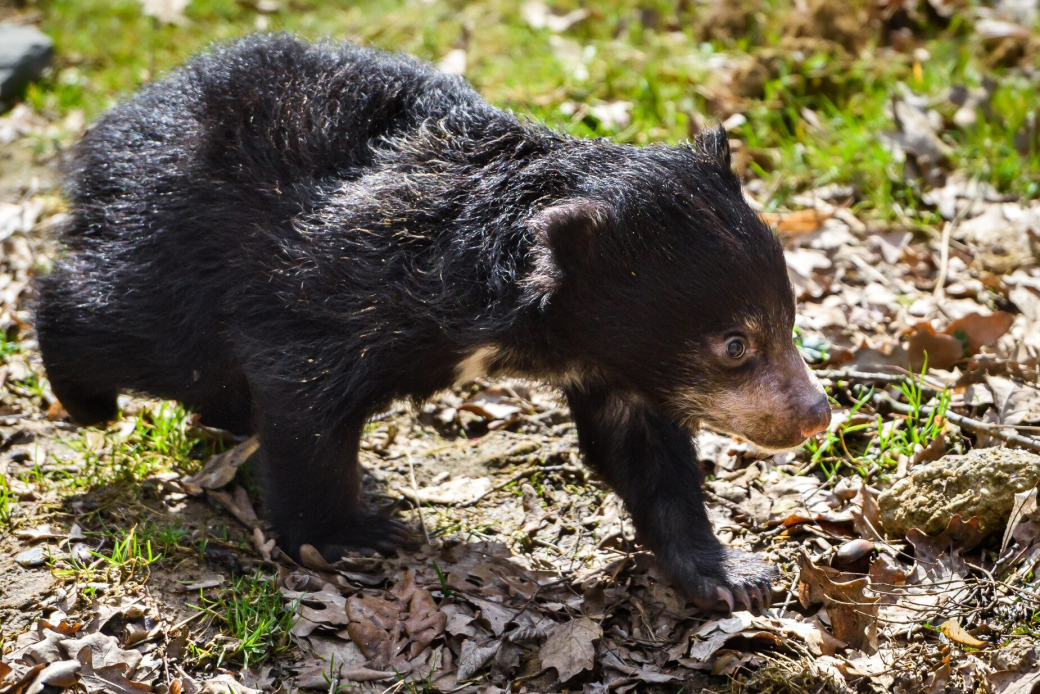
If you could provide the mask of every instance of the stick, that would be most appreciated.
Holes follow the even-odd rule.
[[[520,471],[512,476],[507,480],[497,485],[475,498],[455,505],[457,508],[468,507],[475,505],[491,494],[501,490],[519,480],[533,475],[539,472],[556,472],[561,471],[580,472],[580,468],[575,466],[563,465],[557,465],[553,466],[533,466]]]
[[[978,200],[980,196],[974,196],[964,207],[957,211],[953,219],[944,225],[941,238],[939,271],[933,293],[938,305],[938,301],[945,297],[945,284],[948,274],[949,252],[952,233],[959,226]]]
[[[413,460],[411,454],[405,454],[409,465],[410,479],[416,507],[419,517],[420,523],[427,545],[432,545],[424,519],[422,508],[422,504],[419,497],[414,468]]]
[[[876,372],[865,372],[836,369],[822,369],[812,372],[821,378],[836,381],[842,380],[860,382],[882,383],[896,385],[911,382],[907,375]],[[938,393],[946,388],[942,385],[926,381],[921,377],[915,375],[915,381],[918,387]]]
[[[1040,441],[1034,438],[1021,435],[1012,431],[1007,431],[1005,426],[997,424],[991,424],[972,419],[947,410],[944,416],[950,422],[964,429],[976,434],[985,433],[1007,443],[1013,444],[1040,454]],[[885,393],[880,392],[873,395],[872,399],[876,405],[884,404],[897,413],[906,415],[913,414],[913,410],[908,406],[897,402]],[[930,416],[934,408],[923,406],[918,409],[921,415]]]
[[[945,284],[948,272],[949,254],[949,244],[951,235],[956,222],[947,222],[943,227],[940,250],[940,264],[939,271],[933,292],[933,296],[938,300],[945,297]]]
[[[985,433],[1005,442],[1036,452],[1040,453],[1040,439],[1026,436],[1008,430],[1012,425],[992,424],[973,419],[948,410],[944,415],[948,421],[974,434]],[[891,374],[837,370],[819,370],[814,372],[820,377],[832,380],[842,380],[858,382],[878,382],[895,385],[910,382],[909,377]],[[876,392],[871,399],[877,405],[883,405],[900,414],[907,415],[914,413],[910,407],[896,401],[885,392]],[[918,387],[937,393],[945,389],[943,386],[915,379]],[[930,416],[934,408],[923,406],[918,411],[925,416]]]

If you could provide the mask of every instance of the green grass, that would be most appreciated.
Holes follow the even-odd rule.
[[[954,109],[942,98],[952,86],[978,87],[988,78],[997,85],[988,111],[973,129],[946,128],[940,135],[954,150],[951,163],[1010,193],[1033,197],[1040,186],[1040,155],[1036,141],[1021,150],[1015,145],[1040,107],[1040,94],[1019,70],[987,66],[988,54],[960,12],[948,28],[918,27],[930,59],[916,63],[910,55],[877,48],[877,35],[869,37],[867,53],[856,57],[825,43],[797,55],[784,44],[792,3],[778,0],[761,1],[748,35],[706,42],[699,20],[702,5],[624,0],[588,6],[592,15],[560,35],[531,28],[522,17],[521,3],[503,0],[410,2],[405,0],[322,1],[294,0],[282,4],[288,9],[263,17],[268,30],[286,30],[312,38],[350,39],[436,61],[452,49],[465,44],[468,60],[466,75],[489,100],[580,136],[609,135],[625,142],[675,141],[688,137],[695,117],[711,119],[718,113],[700,86],[714,84],[713,60],[751,60],[761,67],[736,87],[749,93],[737,110],[748,120],[732,132],[751,149],[750,172],[765,179],[773,206],[789,204],[791,194],[830,182],[853,185],[860,211],[883,219],[933,225],[935,214],[922,208],[920,184],[904,181],[901,164],[882,145],[878,133],[895,128],[887,109],[900,84],[911,92],[928,97],[948,119]],[[43,12],[43,29],[55,38],[59,57],[55,74],[30,89],[27,99],[39,110],[59,116],[80,108],[92,119],[123,97],[208,44],[256,31],[259,15],[235,0],[195,0],[188,6],[186,26],[165,26],[142,14],[137,0],[28,0],[28,5]],[[631,101],[631,124],[611,130],[584,109],[563,105]],[[548,3],[562,12],[579,6],[577,0]],[[812,111],[819,127],[803,116]]]
[[[16,337],[9,335],[4,331],[0,330],[0,363],[4,363],[13,355],[21,352],[21,344]]]
[[[163,523],[148,522],[138,528],[137,533],[138,538],[154,547],[161,558],[169,557],[177,553],[189,550],[190,528],[178,522]]]
[[[191,424],[192,414],[176,403],[162,402],[157,407],[144,410],[133,418],[131,426],[115,426],[103,432],[95,430],[81,430],[78,437],[64,442],[83,459],[83,474],[70,481],[76,486],[86,489],[94,489],[115,483],[136,485],[145,479],[162,471],[173,470],[191,474],[199,469],[201,460],[219,450],[220,446]]]
[[[12,526],[14,519],[14,514],[18,499],[11,490],[6,476],[0,476],[0,528],[6,528]]]
[[[194,607],[203,611],[221,624],[222,630],[235,640],[217,647],[200,649],[199,656],[216,656],[216,667],[229,660],[242,660],[243,668],[274,655],[286,652],[290,648],[289,631],[294,623],[295,605],[286,605],[274,580],[260,573],[234,578],[230,587],[212,600],[200,594],[200,605]]]
[[[905,403],[909,409],[908,415],[891,417],[887,421],[879,414],[874,414],[873,418],[860,414],[865,408],[869,410],[875,392],[875,388],[859,389],[852,398],[848,418],[837,427],[807,441],[804,445],[811,467],[818,467],[827,480],[835,479],[844,468],[867,479],[896,469],[901,458],[912,458],[944,435],[946,413],[949,407],[951,394],[947,389],[933,396],[930,391],[922,387],[918,379],[911,377],[889,393]]]
[[[150,540],[140,538],[136,532],[136,526],[132,526],[129,530],[108,536],[113,546],[107,554],[98,552],[91,552],[91,554],[104,562],[110,567],[116,569],[125,577],[130,577],[147,568],[161,559],[163,555],[154,551]]]

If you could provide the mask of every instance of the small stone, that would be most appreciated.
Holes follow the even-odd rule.
[[[31,26],[0,26],[0,100],[9,100],[30,82],[39,78],[53,57],[53,43],[50,38]]]
[[[1006,646],[993,652],[991,659],[992,666],[997,670],[1016,671],[1022,671],[1033,668],[1037,660],[1037,654],[1033,644],[1029,639],[1019,638],[1011,640]]]
[[[890,536],[901,537],[911,528],[918,528],[930,536],[945,531],[955,513],[965,520],[978,516],[981,530],[984,534],[1003,531],[1013,507],[1015,494],[1035,488],[1040,480],[1040,455],[1016,449],[988,448],[974,450],[965,455],[948,455],[935,461],[913,467],[907,476],[879,495],[880,523]]]
[[[836,552],[836,559],[844,563],[853,563],[859,561],[870,553],[874,551],[874,546],[872,542],[864,539],[854,539],[843,544]]]
[[[31,568],[41,566],[46,562],[47,558],[44,545],[38,545],[16,556],[15,559],[16,563],[25,568]]]

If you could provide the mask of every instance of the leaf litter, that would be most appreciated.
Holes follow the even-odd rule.
[[[431,542],[395,557],[351,556],[332,565],[308,551],[299,566],[280,554],[258,512],[248,462],[257,445],[194,426],[192,435],[216,453],[192,468],[149,470],[128,497],[115,477],[71,489],[61,481],[95,473],[90,460],[111,465],[142,422],[162,422],[158,402],[126,401],[126,418],[109,432],[79,431],[67,424],[41,373],[26,310],[28,279],[54,253],[53,230],[63,219],[54,191],[37,189],[0,200],[0,327],[3,331],[0,420],[4,485],[0,490],[1,693],[8,694],[77,687],[87,692],[366,691],[676,691],[735,687],[741,691],[780,691],[778,682],[808,691],[1031,691],[1040,681],[1035,639],[1040,529],[1031,459],[1019,450],[1040,434],[1040,273],[1036,265],[1040,209],[956,169],[949,128],[973,128],[986,113],[993,89],[955,89],[940,102],[904,86],[893,90],[882,141],[938,220],[933,228],[858,217],[854,187],[822,186],[791,198],[794,209],[770,209],[763,215],[785,239],[788,268],[800,302],[796,340],[828,386],[836,408],[830,430],[798,452],[763,456],[745,443],[703,431],[698,437],[714,526],[726,543],[767,554],[783,571],[768,614],[705,615],[674,590],[639,543],[619,500],[581,467],[573,426],[555,394],[527,383],[476,381],[416,408],[400,405],[369,424],[362,449],[371,503],[427,529]],[[248,667],[235,658],[242,636],[227,636],[207,602],[252,570],[261,572],[287,612],[291,645]],[[921,520],[896,529],[883,520],[889,494],[932,469],[952,477],[965,456],[992,449],[1015,461],[1014,483],[981,506],[997,517],[971,512],[947,482],[897,509],[929,505],[928,535]],[[832,55],[854,53],[877,22],[951,16],[952,3],[891,2],[856,26],[827,15],[826,3],[807,3],[808,15],[789,27],[791,46],[826,46],[818,26],[833,27]],[[573,38],[595,13],[528,2],[520,13],[532,30],[545,31],[575,80],[587,81],[593,54]],[[1032,39],[1025,18],[1003,12],[974,23],[993,60],[1004,61]],[[706,85],[723,116],[738,116],[751,85],[725,78],[775,69],[766,55],[750,66],[721,60],[720,82]],[[21,105],[0,120],[0,139],[11,144],[55,128],[46,118]],[[619,100],[573,105],[572,115],[620,130],[632,123],[633,102]],[[183,23],[187,2],[148,2],[158,22]],[[726,21],[753,28],[756,12],[718,6]],[[754,204],[766,210],[768,194],[750,181]],[[134,529],[110,536],[105,531],[132,515]],[[455,49],[454,71],[464,72],[466,51]],[[138,520],[171,522],[163,532]],[[806,124],[820,128],[816,114],[802,112]]]

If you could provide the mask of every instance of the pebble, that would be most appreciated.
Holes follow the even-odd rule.
[[[25,568],[31,568],[41,566],[46,562],[47,558],[44,545],[38,545],[16,556],[15,559],[16,563]]]

